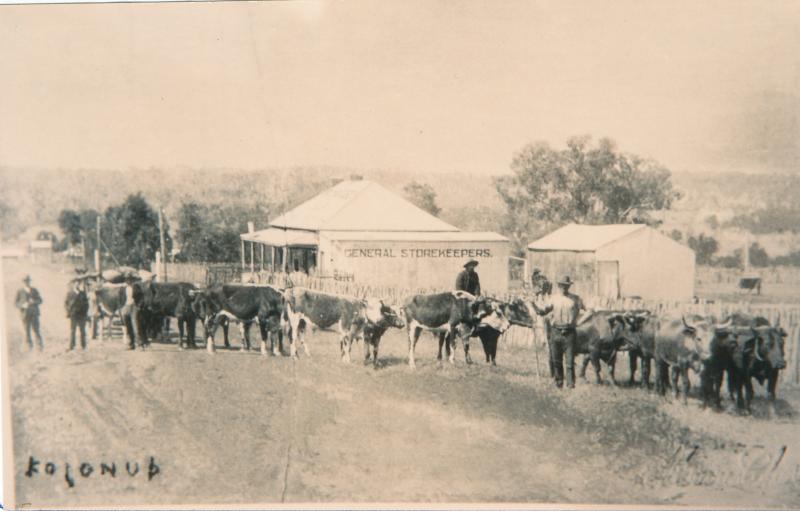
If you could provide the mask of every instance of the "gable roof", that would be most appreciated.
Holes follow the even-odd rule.
[[[592,225],[568,224],[529,244],[528,250],[541,250],[590,252],[639,230],[648,228],[645,224],[624,224]]]
[[[274,227],[319,231],[415,231],[446,232],[459,231],[459,229],[433,216],[377,183],[366,180],[354,180],[341,182],[275,219],[269,224]]]

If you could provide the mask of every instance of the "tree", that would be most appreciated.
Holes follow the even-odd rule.
[[[90,260],[96,248],[96,220],[100,213],[93,209],[86,209],[78,211],[65,209],[60,212],[58,219],[58,224],[64,236],[62,243],[61,249],[66,249],[65,243],[71,246],[75,246],[83,244],[85,250],[84,255],[85,260]]]
[[[679,194],[673,189],[669,170],[657,163],[635,155],[620,153],[611,139],[601,138],[594,147],[589,136],[569,138],[566,149],[554,149],[544,142],[537,142],[524,147],[514,155],[511,165],[512,175],[495,178],[495,185],[507,209],[504,226],[517,245],[524,245],[526,239],[544,225],[553,226],[571,222],[592,224],[613,223],[657,223],[647,215],[650,211],[668,209]]]
[[[752,266],[757,267],[765,267],[769,265],[770,259],[766,250],[757,242],[755,242],[750,245],[748,252],[749,252],[749,261]]]
[[[676,241],[681,242],[683,238],[683,234],[680,230],[676,229],[673,229],[669,234],[669,235],[672,239]]]
[[[714,254],[716,253],[719,247],[716,239],[710,236],[706,236],[705,234],[701,234],[697,237],[690,236],[687,241],[690,248],[695,251],[697,264],[705,265],[709,265],[712,263]]]
[[[7,190],[0,190],[0,233],[4,237],[9,237],[19,233],[22,229],[17,219],[17,215],[14,214],[14,209],[6,196]]]
[[[65,237],[71,245],[78,245],[81,241],[82,230],[81,219],[79,213],[73,210],[65,209],[60,212],[58,219],[58,225]]]
[[[431,185],[415,181],[411,181],[403,189],[409,201],[426,211],[435,216],[438,216],[441,210],[436,203],[436,193]]]
[[[742,267],[742,249],[736,249],[732,254],[725,256],[721,256],[715,259],[714,264],[715,266],[719,266],[730,269]]]
[[[250,207],[244,206],[201,205],[195,202],[183,203],[178,212],[178,226],[176,238],[181,247],[179,258],[183,261],[212,262],[236,262],[240,256],[240,234],[247,232],[247,222],[252,221],[257,225],[268,225],[268,210],[260,205]]]
[[[116,261],[121,264],[142,268],[148,267],[155,258],[155,254],[159,247],[160,241],[158,218],[156,211],[147,203],[141,193],[129,195],[120,206],[112,206],[106,210],[102,227],[102,238]],[[165,219],[165,224],[167,251],[171,249],[171,240],[168,233],[168,227]]]

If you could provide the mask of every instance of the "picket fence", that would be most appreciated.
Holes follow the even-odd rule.
[[[241,270],[239,264],[219,263],[210,264],[200,263],[167,263],[166,267],[167,273],[167,280],[173,282],[185,282],[192,283],[199,286],[208,286],[230,282],[234,282],[240,280]],[[151,271],[157,274],[158,270],[156,263],[151,263]]]
[[[707,301],[685,302],[632,299],[606,299],[595,297],[583,297],[589,308],[609,310],[647,310],[657,314],[695,314],[712,317],[720,321],[736,311],[764,317],[774,325],[780,317],[780,324],[788,333],[785,343],[786,370],[782,374],[782,381],[800,385],[800,304],[783,304],[751,303],[747,301]],[[350,281],[342,281],[327,277],[309,276],[303,273],[246,272],[242,273],[240,267],[232,265],[170,264],[168,268],[170,281],[184,281],[207,285],[238,281],[259,284],[268,284],[283,288],[293,286],[300,286],[324,292],[362,298],[378,298],[390,304],[402,304],[407,298],[416,294],[447,291],[431,287],[403,288],[387,286],[372,286]],[[537,356],[544,343],[543,329],[533,329],[513,326],[501,337],[501,341],[511,346],[530,347],[536,350]],[[494,298],[507,301],[524,295],[524,290],[496,296]]]

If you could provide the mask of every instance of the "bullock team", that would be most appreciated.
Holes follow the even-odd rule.
[[[341,360],[349,362],[353,342],[363,341],[366,359],[377,367],[380,339],[388,328],[408,329],[408,365],[415,369],[415,346],[424,329],[437,335],[439,343],[438,360],[455,361],[456,339],[461,339],[466,363],[472,363],[469,348],[470,338],[480,337],[487,363],[496,364],[497,340],[512,325],[534,328],[540,315],[549,338],[551,375],[560,388],[565,373],[556,355],[566,354],[566,383],[574,382],[574,355],[584,354],[581,377],[591,362],[597,383],[601,383],[601,361],[606,365],[608,381],[613,385],[617,352],[628,351],[631,385],[638,369],[642,388],[651,388],[651,367],[655,369],[653,383],[657,392],[664,395],[670,387],[685,404],[690,384],[688,374],[691,369],[700,376],[703,405],[721,406],[722,381],[741,410],[749,412],[754,392],[752,379],[767,387],[768,400],[774,401],[779,371],[785,368],[783,339],[787,336],[778,319],[773,326],[766,319],[737,313],[721,321],[697,315],[656,315],[646,310],[622,311],[590,310],[571,320],[573,332],[555,315],[559,303],[557,299],[517,298],[507,302],[459,291],[413,295],[398,307],[377,299],[340,296],[300,287],[281,289],[270,285],[226,284],[201,289],[189,283],[161,283],[128,274],[110,283],[89,275],[76,278],[70,294],[85,293],[94,339],[104,318],[120,316],[131,349],[145,349],[173,317],[178,323],[180,348],[195,348],[195,324],[200,319],[208,352],[215,352],[214,334],[222,326],[225,347],[230,347],[227,328],[232,320],[242,325],[242,350],[251,349],[249,328],[253,323],[259,327],[262,354],[267,354],[267,342],[273,355],[283,354],[283,340],[287,338],[291,357],[301,349],[311,355],[304,337],[311,327],[334,328],[339,332]],[[569,278],[558,284],[567,293]],[[85,320],[87,312],[77,309]]]

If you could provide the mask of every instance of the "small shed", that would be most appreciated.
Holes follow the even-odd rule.
[[[539,268],[551,281],[569,275],[574,282],[573,290],[581,296],[594,296],[606,298],[639,297],[644,299],[689,300],[694,296],[695,264],[695,255],[692,250],[646,225],[638,224],[587,225],[569,224],[529,244],[527,257],[530,268]]]
[[[32,261],[36,263],[49,263],[53,261],[53,239],[41,239],[39,240],[33,240],[29,242],[29,250]]]
[[[467,260],[477,259],[482,288],[490,292],[502,293],[508,290],[510,245],[507,238],[492,232],[465,232],[435,217],[379,184],[366,180],[350,180],[341,182],[273,220],[267,229],[242,234],[242,269],[288,272],[299,271],[319,277],[376,286],[389,286],[409,289],[422,288],[452,289],[457,275]]]

